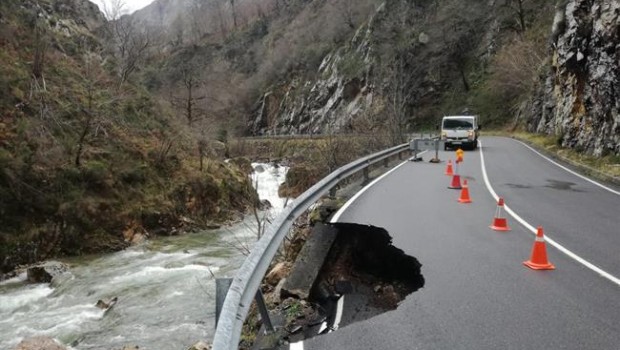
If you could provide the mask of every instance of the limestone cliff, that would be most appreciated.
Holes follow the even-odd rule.
[[[558,3],[552,38],[551,67],[543,88],[535,103],[529,125],[530,130],[557,136],[560,144],[564,147],[570,147],[597,156],[603,156],[607,154],[620,154],[620,3],[615,0],[571,0]]]

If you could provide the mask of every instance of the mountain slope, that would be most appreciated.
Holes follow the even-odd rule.
[[[198,143],[185,124],[179,122],[140,86],[130,81],[120,84],[116,60],[99,36],[106,23],[96,7],[86,0],[61,1],[29,0],[24,1],[10,0],[0,2],[0,271],[5,272],[18,265],[55,256],[80,254],[120,249],[137,237],[159,232],[167,234],[192,222],[198,227],[235,218],[256,197],[247,176],[235,166],[225,164],[209,153],[208,144]]]

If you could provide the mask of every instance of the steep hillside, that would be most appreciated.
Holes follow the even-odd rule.
[[[187,97],[190,92],[202,99],[197,109],[214,135],[229,132],[257,134],[318,133],[348,132],[389,134],[396,143],[408,129],[433,128],[440,115],[463,112],[480,114],[486,126],[520,128],[526,126],[532,131],[556,135],[559,144],[598,156],[618,153],[617,89],[613,89],[618,73],[617,47],[618,5],[613,1],[557,1],[557,24],[553,27],[554,3],[530,0],[419,1],[281,0],[217,0],[180,3],[174,0],[159,0],[135,16],[154,26],[158,19],[165,30],[163,52],[142,75],[143,81],[178,113],[188,115],[175,101]],[[188,72],[194,78],[188,85]]]
[[[122,61],[100,39],[97,33],[104,31],[106,22],[95,6],[86,0],[49,1],[45,0],[5,0],[0,3],[0,272],[6,272],[16,265],[59,255],[88,253],[121,248],[144,235],[160,233],[168,234],[191,224],[198,226],[226,221],[237,216],[256,197],[245,174],[233,165],[227,165],[209,150],[209,142],[195,138],[188,126],[180,122],[145,90],[130,79],[123,81],[120,74]]]
[[[154,60],[152,68],[143,72],[143,80],[174,107],[178,95],[187,97],[191,86],[192,94],[204,98],[199,108],[210,126],[241,133],[260,134],[353,132],[360,133],[387,133],[397,143],[406,130],[432,127],[441,115],[464,112],[481,114],[485,124],[504,125],[535,88],[535,78],[545,61],[545,50],[553,16],[553,4],[528,0],[468,1],[447,0],[435,1],[368,0],[360,1],[341,0],[287,1],[263,0],[227,1],[191,2],[180,9],[173,2],[160,0],[135,16],[142,19],[164,12],[163,22],[171,24],[165,31],[165,54]],[[204,14],[206,26],[201,26],[191,19]],[[183,78],[189,71],[194,79],[190,84]],[[166,14],[180,12],[175,20]]]
[[[252,130],[257,133],[307,133],[326,132],[330,130],[366,132],[382,129],[392,135],[395,142],[407,130],[433,125],[441,115],[465,112],[482,114],[484,122],[501,125],[507,119],[506,112],[519,96],[497,96],[498,91],[489,85],[495,82],[504,83],[505,77],[499,74],[493,75],[493,70],[501,68],[502,62],[495,62],[497,52],[518,42],[544,41],[532,34],[542,22],[551,21],[541,11],[550,5],[531,1],[452,1],[448,0],[433,2],[388,0],[381,4],[346,43],[332,50],[323,60],[316,74],[307,79],[296,77],[269,90],[263,97],[253,117]],[[503,106],[488,103],[492,99],[502,100]],[[530,91],[519,91],[522,95]]]
[[[572,0],[558,2],[552,39],[551,66],[544,79],[544,84],[540,92],[533,100],[533,106],[528,112],[530,130],[556,136],[561,146],[573,148],[597,156],[620,155],[620,62],[620,3],[613,1]]]

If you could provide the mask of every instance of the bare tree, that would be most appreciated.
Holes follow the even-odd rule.
[[[126,4],[125,0],[107,0],[102,2],[103,10],[102,8],[104,14],[109,21],[114,21],[118,19],[127,12],[126,8]]]
[[[101,91],[107,91],[105,84],[105,76],[101,68],[101,61],[99,56],[91,52],[87,52],[84,56],[84,67],[82,72],[85,79],[86,104],[77,103],[77,129],[79,130],[74,159],[74,165],[79,168],[82,162],[82,156],[89,141],[89,137],[94,134],[96,135],[101,130],[105,131],[103,114],[106,106],[112,104],[116,99],[112,96],[102,96]]]
[[[207,25],[211,22],[208,15],[209,11],[207,2],[200,0],[193,0],[190,5],[190,25],[191,41],[196,42],[202,38],[208,31]]]
[[[408,113],[409,107],[412,102],[412,96],[410,92],[411,78],[413,76],[407,68],[406,55],[402,52],[397,54],[392,64],[388,69],[387,74],[390,83],[386,86],[387,106],[387,122],[388,133],[392,144],[398,144],[406,141],[406,135],[409,119]]]
[[[231,9],[231,12],[233,23],[234,28],[237,29],[238,25],[237,20],[237,15],[235,7],[235,0],[229,0],[230,5]]]
[[[34,26],[34,32],[35,36],[34,41],[34,52],[32,72],[34,79],[43,79],[43,72],[45,61],[46,52],[48,47],[48,42],[47,35],[45,29],[43,25],[37,21],[37,22]]]
[[[196,94],[203,82],[199,79],[199,75],[196,67],[191,64],[186,64],[181,68],[182,80],[181,82],[184,89],[184,96],[177,96],[173,97],[172,105],[181,110],[186,119],[189,126],[191,126],[195,121],[203,116],[204,110],[198,106],[199,102],[205,99],[207,96]]]
[[[209,9],[210,13],[214,16],[213,20],[222,38],[226,37],[228,30],[228,26],[225,15],[224,2],[225,0],[214,0],[209,3]]]
[[[107,29],[114,42],[115,47],[114,52],[119,61],[119,86],[126,82],[130,76],[138,67],[140,63],[144,58],[149,48],[153,45],[152,34],[149,28],[140,28],[138,23],[131,17],[126,15],[126,5],[125,0],[107,0],[103,5],[104,13],[108,19]]]
[[[518,28],[516,32],[523,33],[527,30],[526,21],[525,17],[526,17],[524,4],[524,0],[505,0],[504,6],[510,10],[517,18]]]

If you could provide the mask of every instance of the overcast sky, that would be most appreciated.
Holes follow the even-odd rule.
[[[126,8],[127,13],[131,13],[146,6],[155,0],[125,0]],[[98,5],[101,11],[103,11],[103,7],[102,4],[107,2],[108,4],[110,0],[89,0],[91,1]]]

